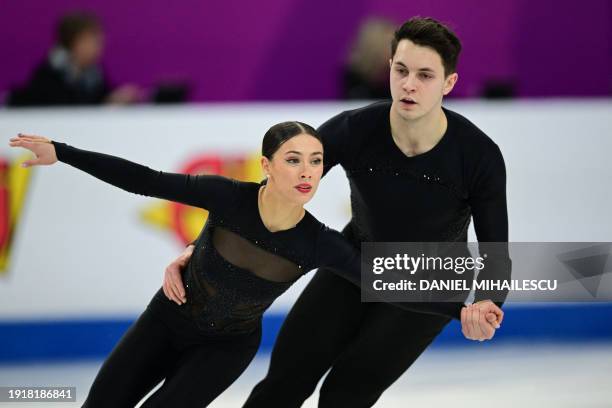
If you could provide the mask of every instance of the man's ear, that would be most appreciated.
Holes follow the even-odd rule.
[[[443,91],[443,95],[445,96],[449,94],[451,92],[455,85],[458,79],[458,75],[456,72],[447,76],[447,77],[444,84]]]

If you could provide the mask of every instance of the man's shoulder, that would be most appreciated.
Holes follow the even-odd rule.
[[[320,126],[318,130],[321,135],[324,139],[346,140],[350,140],[352,146],[358,145],[369,136],[388,125],[389,117],[390,101],[383,101],[370,104],[366,106],[344,111],[331,118]]]
[[[463,115],[449,109],[443,108],[447,118],[449,127],[453,132],[458,142],[463,145],[471,151],[477,151],[482,152],[499,150],[499,148],[492,138],[488,136],[485,132]]]
[[[384,119],[388,120],[388,115],[391,104],[391,101],[378,101],[362,107],[346,110],[345,110],[328,120],[328,122],[344,122],[350,125],[357,123],[356,124],[376,122],[384,118]]]
[[[391,100],[385,100],[372,103],[363,107],[345,111],[343,114],[347,116],[351,122],[355,122],[359,123],[384,120],[389,121],[389,115],[388,117],[391,105]]]

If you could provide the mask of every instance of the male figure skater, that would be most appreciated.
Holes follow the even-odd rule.
[[[407,21],[394,34],[390,64],[390,83],[392,100],[341,113],[324,123],[318,130],[324,141],[324,160],[326,171],[339,163],[346,172],[351,188],[352,219],[342,232],[358,247],[365,241],[394,242],[467,242],[468,227],[472,216],[478,242],[508,242],[505,165],[499,148],[490,138],[463,116],[442,107],[443,97],[451,92],[458,78],[456,66],[461,47],[460,41],[449,28],[433,19],[416,17]],[[286,318],[273,350],[268,374],[253,390],[244,407],[298,407],[311,395],[322,376],[329,370],[320,391],[319,408],[349,408],[371,407],[391,384],[405,372],[448,323],[450,318],[401,310],[385,303],[361,303],[359,289],[328,271],[319,270],[300,296]],[[466,338],[480,341],[492,338],[502,319],[490,319],[492,311],[501,312],[482,292],[476,294],[476,303],[460,309],[462,331]],[[189,249],[166,269],[166,273],[175,283],[176,302],[186,301],[177,269],[189,258]],[[505,276],[510,270],[510,259],[498,256],[488,266]]]

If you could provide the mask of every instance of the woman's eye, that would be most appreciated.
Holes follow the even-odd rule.
[[[320,165],[322,163],[322,159],[315,159],[310,162],[314,165]]]
[[[299,159],[295,158],[290,158],[286,160],[288,163],[293,164],[297,164],[299,163]]]

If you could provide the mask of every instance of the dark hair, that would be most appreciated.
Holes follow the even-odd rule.
[[[296,121],[288,121],[286,122],[278,123],[270,128],[265,134],[262,143],[262,155],[270,160],[274,154],[280,147],[284,143],[288,140],[300,134],[307,134],[313,136],[322,143],[321,138],[313,127],[304,123]]]
[[[403,24],[395,33],[391,45],[392,58],[394,57],[398,45],[401,40],[407,39],[417,45],[422,46],[429,47],[436,51],[441,57],[444,68],[445,77],[455,72],[458,58],[461,50],[461,44],[458,38],[450,28],[436,20],[432,18],[424,18],[416,16],[410,19]]]
[[[57,26],[57,38],[59,45],[67,49],[71,49],[75,41],[82,33],[90,31],[101,31],[102,27],[98,18],[93,14],[86,12],[74,12],[62,16]]]

